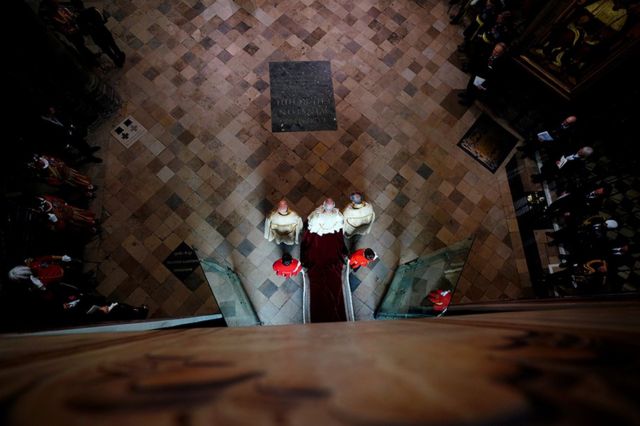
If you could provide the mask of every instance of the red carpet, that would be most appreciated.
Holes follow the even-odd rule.
[[[343,258],[347,253],[342,232],[320,236],[305,229],[301,244],[301,261],[308,271],[310,294],[310,322],[321,322],[346,321],[346,315],[342,287],[342,275],[344,264]]]

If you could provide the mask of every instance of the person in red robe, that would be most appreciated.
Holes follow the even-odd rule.
[[[49,185],[58,187],[64,185],[81,190],[86,197],[93,198],[95,195],[96,188],[88,177],[82,174],[76,170],[66,165],[64,161],[54,157],[46,155],[34,155],[33,159],[28,165],[37,172],[40,177],[46,181]]]
[[[450,290],[439,290],[441,289],[432,291],[428,295],[428,299],[433,303],[433,307],[432,307],[435,312],[442,313],[446,311],[451,301],[452,293]]]
[[[302,269],[302,265],[300,261],[296,259],[293,259],[289,253],[285,253],[282,258],[277,260],[273,265],[273,269],[277,275],[282,277],[289,278],[297,275]]]
[[[343,269],[347,252],[342,231],[335,232],[322,235],[306,230],[301,241],[301,262],[307,270],[307,274],[309,278],[310,306],[310,319],[311,323],[320,322],[345,321],[347,320],[342,284]]]
[[[74,231],[95,234],[97,233],[97,223],[94,213],[89,210],[76,207],[69,205],[63,199],[53,196],[45,195],[36,197],[37,205],[37,211],[47,217],[49,229],[56,232],[61,232],[69,229]]]
[[[64,264],[71,262],[71,258],[66,255],[62,256],[44,256],[33,258],[29,258],[25,260],[25,265],[30,268],[33,274],[42,285],[47,286],[53,283],[59,282],[65,274]]]
[[[352,269],[356,271],[361,267],[365,267],[372,261],[378,258],[377,254],[370,248],[356,250],[349,258],[349,264]]]
[[[59,256],[55,255],[50,255],[31,258],[24,259],[24,266],[17,266],[10,271],[9,276],[13,281],[29,281],[41,290],[45,290],[51,285],[64,281],[68,283],[70,278],[72,284],[86,284],[84,281],[92,274],[84,274],[80,275],[79,267],[81,266],[81,262],[77,260],[73,260],[70,256],[66,255]]]

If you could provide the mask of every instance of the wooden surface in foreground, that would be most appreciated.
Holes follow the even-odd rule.
[[[0,344],[0,425],[139,425],[316,424],[320,425],[509,424],[640,424],[638,379],[640,306],[637,302],[614,302],[569,309],[489,314],[434,319],[224,329],[198,329],[119,334],[37,337],[4,337]]]

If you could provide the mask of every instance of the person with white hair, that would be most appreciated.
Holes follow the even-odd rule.
[[[48,255],[24,259],[24,265],[13,267],[8,273],[10,280],[17,282],[30,282],[38,288],[44,290],[52,284],[59,283],[63,278],[69,278],[69,276],[77,275],[72,268],[82,264],[77,260],[72,259],[69,255]],[[91,275],[83,274],[83,279]]]
[[[44,311],[46,314],[45,319],[58,320],[69,320],[71,324],[75,324],[93,320],[97,321],[110,320],[124,320],[143,319],[147,317],[149,309],[145,304],[137,307],[118,302],[109,303],[104,296],[84,292],[77,286],[59,281],[62,272],[57,270],[49,265],[45,265],[45,261],[53,261],[57,259],[67,263],[72,261],[68,255],[62,256],[50,256],[33,259],[27,259],[28,266],[16,266],[8,272],[9,279],[14,282],[32,284],[32,289],[38,289],[32,294],[42,302],[39,306],[46,307]]]
[[[344,218],[344,233],[347,238],[349,238],[355,235],[365,235],[370,233],[375,217],[375,213],[371,204],[365,201],[360,193],[355,192],[350,195],[351,204],[350,202],[343,210],[342,214]]]
[[[577,121],[577,117],[574,115],[570,115],[563,120],[559,125],[552,129],[543,130],[537,133],[533,139],[526,140],[524,144],[515,148],[519,151],[522,152],[524,156],[533,158],[533,155],[536,150],[545,149],[553,153],[554,153],[567,144],[572,138],[573,131]]]
[[[82,174],[73,168],[66,165],[66,163],[58,158],[46,155],[35,154],[30,162],[27,164],[30,169],[34,170],[36,174],[48,184],[55,187],[60,187],[65,186],[78,189],[87,197],[91,198],[95,197],[96,186],[92,184],[91,179],[87,176]]]
[[[567,162],[577,160],[583,160],[592,155],[594,151],[592,147],[586,146],[585,146],[581,148],[574,154],[564,157],[565,158]],[[562,158],[556,161],[556,165],[560,168],[561,168]]]
[[[335,207],[335,203],[331,198],[327,198],[320,207],[316,208],[308,217],[308,228],[310,232],[320,235],[330,234],[339,232],[343,229],[344,223],[344,219],[342,213]]]
[[[90,210],[73,206],[69,204],[64,200],[58,197],[49,195],[35,197],[36,206],[36,210],[42,217],[46,219],[48,228],[55,232],[61,232],[69,230],[80,233],[93,234],[98,234],[98,227],[96,218],[94,213]]]
[[[33,276],[33,273],[29,267],[25,266],[16,266],[9,271],[8,274],[9,280],[17,282],[31,280]],[[38,283],[41,284],[37,287],[42,287],[42,283]],[[38,285],[35,282],[33,283]]]
[[[27,266],[16,266],[9,271],[8,275],[10,280],[16,282],[27,282],[33,285],[40,290],[46,290],[48,284],[39,278],[33,269]]]
[[[270,213],[265,220],[264,233],[264,237],[269,241],[275,241],[277,245],[283,243],[289,245],[299,244],[299,236],[303,228],[303,222],[298,213],[289,208],[288,203],[283,199],[278,203],[278,207]]]
[[[331,198],[327,198],[320,207],[316,208],[308,217],[308,228],[304,233],[301,240],[300,255],[300,260],[305,270],[303,277],[308,277],[308,283],[305,287],[308,291],[305,301],[305,308],[310,322],[347,321],[347,305],[343,285],[343,273],[345,265],[345,258],[348,253],[342,231],[344,222],[342,215]]]
[[[587,158],[594,153],[593,147],[585,146],[576,151],[575,153],[561,156],[553,165],[549,164],[542,167],[540,174],[533,174],[531,177],[533,182],[540,182],[544,179],[555,179],[562,176],[567,176],[576,173],[584,164]]]
[[[605,241],[607,232],[613,230],[617,229],[619,225],[617,221],[611,218],[607,219],[601,216],[593,216],[588,218],[576,229],[569,227],[564,228],[551,232],[546,232],[547,236],[554,240],[548,244],[555,245],[565,243],[569,243],[573,246],[581,246],[584,248],[591,245],[592,242],[600,242]]]

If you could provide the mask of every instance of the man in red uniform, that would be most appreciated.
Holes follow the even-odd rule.
[[[18,266],[12,269],[9,273],[9,277],[15,281],[30,280],[35,286],[41,290],[45,290],[51,285],[61,282],[64,277],[67,282],[69,277],[73,283],[84,284],[91,274],[83,274],[81,277],[78,271],[73,270],[81,264],[77,261],[73,261],[71,257],[64,255],[62,256],[44,256],[25,259],[25,266]],[[74,274],[76,279],[73,279]]]
[[[47,155],[34,155],[32,160],[28,164],[29,167],[35,170],[39,177],[45,180],[49,185],[58,187],[63,186],[67,186],[81,190],[88,198],[94,198],[96,189],[89,178],[76,170],[68,166],[60,159]]]
[[[365,249],[360,249],[354,252],[349,258],[349,264],[351,268],[356,272],[360,267],[369,265],[367,264],[377,258],[377,254],[370,248]]]
[[[439,290],[441,289],[432,291],[428,294],[428,298],[433,304],[433,311],[440,313],[444,313],[447,309],[451,300],[452,294],[451,290]]]
[[[287,253],[285,253],[282,258],[277,260],[273,265],[273,269],[278,276],[282,276],[288,278],[295,276],[301,271],[302,265],[299,260],[293,259],[291,255]]]
[[[69,256],[65,255],[63,256],[48,256],[38,257],[34,259],[30,258],[26,259],[25,263],[31,270],[36,279],[37,280],[46,287],[50,284],[58,282],[62,279],[65,273],[65,270],[62,263],[68,263],[72,260]]]
[[[36,197],[36,211],[45,216],[48,222],[48,228],[55,232],[70,230],[82,233],[95,234],[98,232],[95,214],[89,210],[73,206],[67,203],[61,198],[49,195],[45,195]]]

